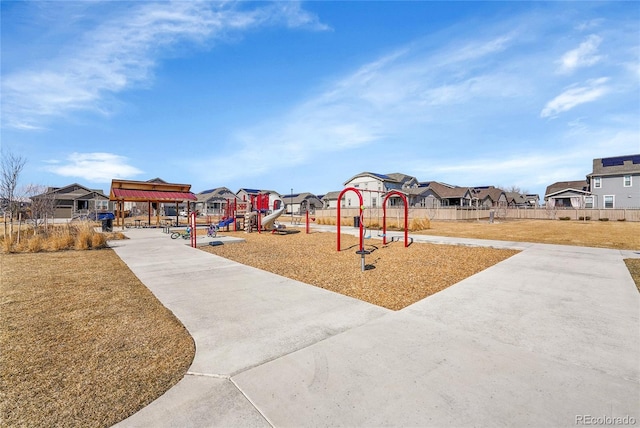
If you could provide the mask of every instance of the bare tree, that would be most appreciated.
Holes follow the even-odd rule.
[[[17,195],[17,187],[20,174],[26,163],[26,158],[5,151],[0,153],[1,157],[0,166],[0,197],[3,203],[5,224],[5,228],[4,232],[6,238],[6,214],[9,213],[10,223],[10,237],[13,233],[13,224],[14,214],[18,212],[20,206]]]
[[[34,235],[38,233],[39,226],[45,225],[45,228],[48,220],[53,217],[55,206],[55,199],[53,195],[47,192],[47,186],[33,185],[28,185],[25,193],[31,199],[30,213],[28,221],[33,225]]]

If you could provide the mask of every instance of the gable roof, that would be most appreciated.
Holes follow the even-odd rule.
[[[479,198],[480,200],[484,200],[488,198],[495,202],[497,202],[502,194],[507,194],[501,189],[497,188],[493,186],[482,186],[473,188],[471,192],[473,196]]]
[[[574,181],[562,181],[554,183],[550,185],[546,188],[545,194],[545,198],[564,191],[569,190],[573,190],[579,192],[585,193],[589,193],[588,184],[586,180],[576,180]]]
[[[205,190],[196,195],[198,202],[203,202],[211,200],[220,199],[235,199],[237,198],[236,194],[229,189],[225,187],[220,187],[218,188]]]
[[[49,187],[45,193],[31,197],[31,199],[36,199],[43,196],[52,197],[55,199],[74,199],[85,198],[89,195],[94,195],[101,197],[108,198],[101,189],[91,189],[77,183],[73,183],[62,187]]]
[[[470,193],[469,188],[450,185],[434,181],[430,181],[429,184],[428,189],[434,192],[438,196],[443,199],[450,198],[462,198],[467,194],[465,193]]]
[[[294,204],[298,204],[306,200],[311,200],[315,199],[320,203],[322,202],[317,196],[309,192],[305,192],[301,193],[297,193],[285,195],[281,195],[280,198],[285,204],[290,203]]]

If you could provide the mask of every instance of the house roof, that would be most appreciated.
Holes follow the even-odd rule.
[[[475,187],[471,190],[473,195],[481,200],[486,200],[484,199],[490,198],[492,201],[497,202],[502,194],[505,193],[502,189],[497,188],[493,186],[481,186],[479,187]]]
[[[101,198],[108,198],[101,189],[91,189],[77,183],[75,183],[61,187],[49,187],[45,193],[38,195],[32,196],[31,199],[35,199],[46,196],[56,199],[81,199],[86,198],[91,195]]]
[[[593,160],[593,172],[587,176],[617,175],[624,173],[640,173],[640,154],[634,154],[636,155],[631,155],[603,158],[598,158]]]
[[[321,199],[326,200],[337,200],[341,192],[342,191],[329,191],[331,192],[327,192]]]
[[[545,197],[551,196],[558,193],[568,190],[573,190],[579,192],[588,193],[588,184],[586,180],[577,180],[575,181],[563,181],[557,182],[552,184],[547,187],[545,193]]]
[[[196,195],[198,202],[203,202],[216,199],[237,199],[237,195],[229,189],[225,187],[220,187],[218,188],[205,190]]]
[[[315,195],[309,192],[303,192],[305,193],[300,193],[285,195],[281,195],[280,198],[284,203],[290,203],[297,204],[302,202],[306,200],[315,199],[321,203],[320,199]]]
[[[469,188],[450,185],[443,183],[433,181],[429,183],[428,189],[432,191],[441,198],[460,198],[464,197],[467,192],[469,192]]]

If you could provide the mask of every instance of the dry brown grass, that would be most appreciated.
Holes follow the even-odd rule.
[[[634,281],[636,285],[639,292],[640,292],[640,259],[625,259],[625,262]]]
[[[188,368],[195,352],[193,341],[182,325],[139,281],[112,250],[94,251],[68,251],[33,254],[4,254],[0,255],[0,387],[0,426],[56,426],[107,427],[132,414],[156,398],[181,379]]]
[[[284,235],[234,233],[245,239],[245,243],[204,248],[204,250],[242,263],[391,309],[398,310],[454,284],[511,256],[518,251],[445,245],[413,244],[406,248],[398,241],[383,247],[381,240],[365,239],[366,249],[373,252],[365,258],[368,269],[362,273],[360,256],[356,254],[358,239],[350,235],[341,235],[343,252],[336,251],[336,235],[332,233],[300,233]]]
[[[586,221],[533,220],[510,220],[497,222],[491,224],[486,221],[453,222],[431,221],[431,229],[418,232],[425,235],[444,236],[540,243],[583,246],[618,249],[640,249],[640,222],[616,222]]]

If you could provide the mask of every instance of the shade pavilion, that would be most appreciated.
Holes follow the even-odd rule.
[[[148,205],[148,225],[152,224],[151,208],[152,204],[156,204],[155,226],[160,226],[160,221],[159,208],[161,203],[166,204],[175,203],[177,216],[179,204],[186,201],[196,201],[197,197],[190,191],[191,185],[187,184],[180,184],[168,183],[160,179],[156,179],[148,181],[137,181],[113,179],[110,191],[110,201],[115,201],[117,213],[116,220],[116,226],[124,226],[124,202],[146,202]],[[179,219],[176,216],[176,225]]]

